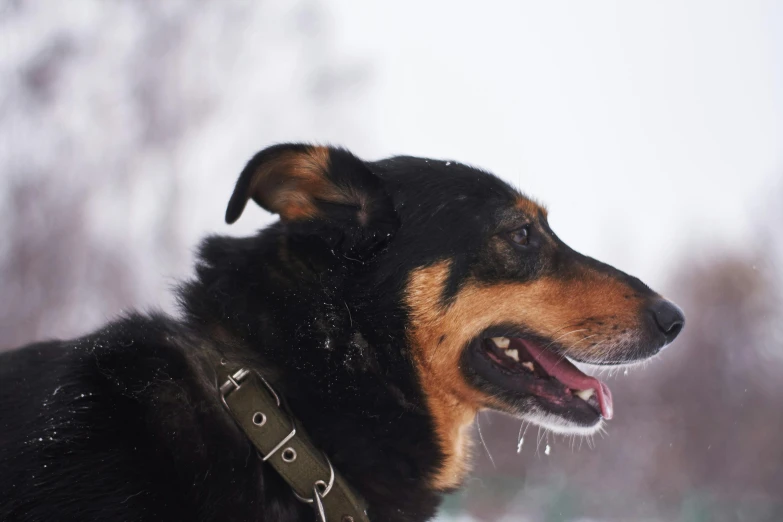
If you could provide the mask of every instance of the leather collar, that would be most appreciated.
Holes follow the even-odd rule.
[[[219,368],[218,374],[222,383],[219,387],[220,400],[257,450],[259,458],[265,463],[271,465],[292,489],[297,499],[312,506],[320,522],[369,522],[364,501],[347,483],[334,468],[326,455],[315,447],[299,423],[290,413],[282,399],[260,374],[246,369],[239,369],[230,374],[226,373],[225,368]]]

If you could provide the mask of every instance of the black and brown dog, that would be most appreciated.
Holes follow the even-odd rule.
[[[263,374],[287,401],[292,412],[346,480],[366,502],[371,521],[422,521],[432,518],[443,495],[459,487],[470,468],[470,427],[479,409],[499,410],[558,432],[591,434],[612,416],[612,399],[606,384],[579,371],[568,359],[599,365],[630,364],[654,356],[677,336],[685,323],[681,311],[637,279],[570,249],[549,229],[546,210],[491,174],[459,163],[408,157],[366,163],[344,149],[291,144],[269,147],[253,157],[239,178],[225,216],[229,223],[238,219],[249,198],[282,219],[250,238],[210,237],[201,246],[195,278],[180,288],[183,317],[131,314],[81,339],[40,343],[0,355],[0,520],[152,520],[293,521],[313,519],[313,508],[298,501],[276,471],[253,457],[253,447],[219,402],[215,367],[228,359]]]

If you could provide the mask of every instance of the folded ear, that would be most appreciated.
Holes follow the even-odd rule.
[[[345,149],[297,144],[281,144],[262,150],[250,160],[240,175],[228,205],[225,218],[227,223],[234,223],[240,216],[251,197],[258,205],[271,212],[279,214],[282,220],[292,225],[308,225],[309,230],[320,230],[333,241],[346,242],[351,251],[374,242],[388,240],[396,229],[397,218],[391,201],[380,178],[371,172],[367,165]],[[339,238],[334,233],[340,230]]]

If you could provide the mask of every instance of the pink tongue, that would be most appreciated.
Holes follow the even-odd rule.
[[[606,419],[611,419],[613,415],[613,406],[611,393],[607,385],[601,381],[585,374],[564,357],[550,351],[545,350],[533,343],[519,339],[525,348],[540,366],[551,376],[555,378],[570,389],[581,390],[594,389],[597,394],[602,416]]]

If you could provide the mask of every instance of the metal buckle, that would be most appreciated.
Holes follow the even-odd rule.
[[[247,376],[250,372],[244,369],[241,369],[229,376],[226,382],[219,387],[221,399],[226,408],[231,410],[225,400],[227,395],[241,387],[241,383]],[[279,398],[278,403],[279,405]]]

